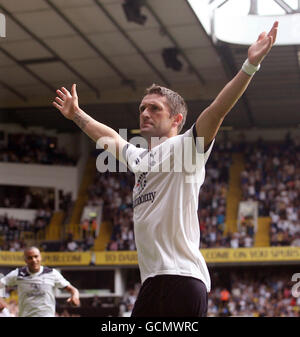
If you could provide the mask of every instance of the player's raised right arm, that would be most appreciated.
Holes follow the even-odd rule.
[[[105,137],[105,142],[109,146],[111,145],[115,147],[117,156],[118,158],[119,149],[122,149],[127,143],[116,131],[109,127],[103,124],[98,122],[83,111],[79,106],[78,101],[78,97],[76,89],[76,84],[73,84],[71,90],[71,94],[67,89],[63,87],[59,90],[59,88],[56,92],[58,96],[55,99],[52,104],[61,112],[64,117],[71,120],[76,123],[78,127],[82,129],[88,136],[96,142],[101,138]]]

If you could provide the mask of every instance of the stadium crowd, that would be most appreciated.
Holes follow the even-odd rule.
[[[44,188],[36,188],[16,186],[5,186],[1,185],[0,188],[0,208],[9,208],[32,209],[40,209],[38,208],[46,209],[48,208],[52,210],[54,209],[54,191]]]
[[[211,271],[212,289],[208,297],[208,317],[227,317],[231,316],[250,317],[300,317],[300,297],[293,296],[293,287],[295,283],[290,281],[292,276],[288,271],[252,270],[244,268],[244,270],[236,271],[231,270],[215,271]],[[125,293],[120,304],[120,316],[130,316],[140,288],[140,284],[136,283],[133,287],[129,287]]]
[[[27,233],[31,233],[33,239],[37,240],[38,236],[41,238],[45,238],[45,231],[47,226],[50,222],[52,215],[51,209],[38,209],[36,213],[35,217],[33,221],[24,220],[20,220],[6,215],[0,215],[0,250],[15,251],[19,251],[24,249],[26,239],[25,234]]]
[[[283,246],[292,245],[299,246],[300,242],[300,148],[300,142],[291,138],[287,135],[284,142],[278,143],[267,143],[260,139],[253,144],[247,144],[245,151],[245,155],[247,158],[245,168],[241,174],[241,183],[243,194],[243,200],[253,200],[258,202],[259,216],[271,217],[270,232],[270,242],[271,246]]]
[[[215,272],[212,274],[213,284],[212,290],[209,295],[208,306],[208,316],[226,316],[269,317],[300,317],[300,297],[294,297],[292,291],[294,283],[291,280],[292,275],[284,271],[263,271],[245,270],[237,272],[226,271],[222,273]]]
[[[23,210],[35,210],[35,216],[32,221],[16,218],[8,215],[6,211],[2,209],[0,216],[0,250],[18,251],[23,250],[24,245],[27,238],[40,241],[45,239],[46,228],[50,223],[54,208],[54,194],[53,190],[44,188],[37,188],[14,186],[0,186],[0,208],[9,209],[13,208]],[[43,242],[40,245],[41,250],[53,250],[50,246],[54,246],[54,250],[64,251],[69,250],[73,250],[74,245],[69,244],[70,237],[67,237],[66,239],[55,244],[52,241],[49,245],[50,249],[48,249],[48,245]],[[71,193],[65,193],[59,190],[59,209],[65,211],[66,215],[70,211],[72,204],[72,200]],[[81,241],[76,248],[86,250],[92,246],[91,242],[91,238],[87,238],[81,248]]]
[[[136,250],[134,238],[133,225],[132,196],[132,190],[134,183],[134,178],[133,174],[129,172],[119,173],[97,173],[94,181],[89,188],[89,200],[87,204],[91,206],[103,205],[103,220],[112,222],[112,231],[111,238],[107,245],[107,250]]]
[[[0,143],[0,162],[25,163],[52,165],[76,165],[76,159],[68,155],[65,149],[58,149],[57,142],[57,138],[33,133],[26,134],[24,133],[12,133],[7,135],[7,140],[2,140]]]
[[[47,245],[43,244],[43,250],[46,251],[66,251],[73,252],[77,251],[77,252],[90,250],[93,247],[94,243],[94,238],[90,235],[82,239],[76,240],[73,238],[73,234],[71,233],[67,233],[66,237],[59,244],[58,250],[55,246],[55,249],[50,249]]]
[[[206,165],[206,173],[205,180],[201,188],[199,198],[198,216],[201,236],[200,237],[200,248],[223,247],[230,247],[230,235],[225,235],[224,233],[226,216],[226,198],[229,180],[229,169],[232,162],[232,154],[233,148],[231,142],[224,143],[226,144],[215,145]]]

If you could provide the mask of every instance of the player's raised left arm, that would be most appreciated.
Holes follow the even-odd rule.
[[[258,66],[269,52],[276,40],[278,26],[278,22],[276,20],[268,34],[264,32],[260,34],[256,42],[251,45],[248,50],[248,60],[250,64],[244,66],[236,75],[221,91],[212,103],[201,113],[196,122],[197,137],[204,137],[204,144],[205,148],[215,137],[225,117],[245,91],[249,84],[253,76],[251,74],[253,69]]]
[[[64,288],[64,289],[70,293],[71,295],[67,300],[67,302],[74,305],[75,306],[79,306],[80,304],[79,293],[78,289],[71,285],[69,285]]]

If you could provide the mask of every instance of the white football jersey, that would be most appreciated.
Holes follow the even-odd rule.
[[[149,151],[130,144],[123,149],[123,155],[127,162],[128,167],[135,173],[135,184],[133,192],[134,226],[138,258],[142,283],[149,277],[166,274],[188,276],[203,280],[209,293],[211,285],[210,278],[206,263],[199,249],[200,241],[200,232],[198,218],[198,200],[200,188],[204,181],[205,175],[205,165],[213,146],[214,140],[205,154],[196,142],[196,132],[195,125],[183,134],[169,138]]]
[[[36,273],[30,273],[27,267],[18,268],[12,271],[2,278],[0,280],[0,287],[9,286],[17,286],[18,294],[19,317],[55,317],[55,288],[63,288],[71,284],[55,269],[41,266],[40,271]]]

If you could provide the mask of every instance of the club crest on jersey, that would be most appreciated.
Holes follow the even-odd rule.
[[[44,296],[45,294],[45,293],[42,289],[40,284],[32,283],[30,285],[31,290],[30,288],[30,290],[26,295],[28,296],[26,297],[31,297]]]
[[[140,194],[144,189],[147,183],[147,178],[146,180],[147,173],[145,172],[141,174],[140,175],[136,184],[137,193]]]
[[[34,284],[34,283],[30,285],[32,287],[30,288],[34,288],[32,289],[36,291],[40,290],[40,286],[38,284]]]

